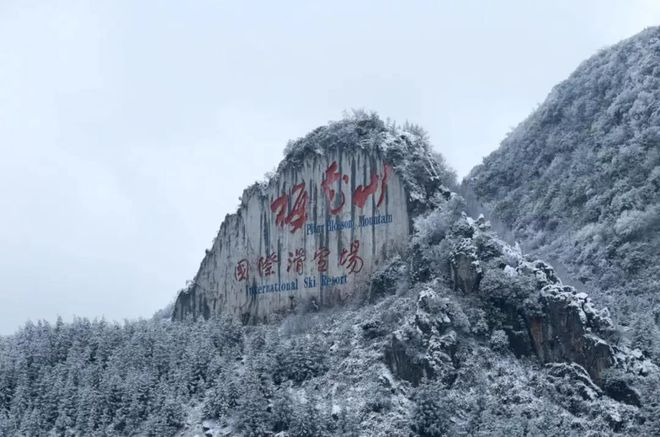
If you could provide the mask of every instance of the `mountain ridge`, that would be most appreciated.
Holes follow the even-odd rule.
[[[493,219],[503,223],[528,250],[561,266],[574,281],[583,284],[598,303],[610,307],[616,320],[630,332],[630,342],[658,360],[660,347],[654,340],[660,333],[660,303],[658,296],[660,267],[660,112],[660,27],[651,28],[600,52],[582,63],[570,77],[554,88],[544,103],[504,139],[500,148],[491,154],[463,180],[463,189],[467,196],[484,205]]]

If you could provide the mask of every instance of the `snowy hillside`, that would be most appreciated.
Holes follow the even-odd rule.
[[[551,266],[499,240],[484,217],[470,218],[462,197],[445,189],[420,204],[414,215],[413,232],[406,254],[387,262],[353,298],[334,308],[298,310],[268,324],[244,325],[223,316],[197,321],[170,322],[162,317],[119,325],[81,320],[68,324],[28,324],[14,336],[0,339],[0,435],[187,436],[417,436],[491,435],[498,436],[556,436],[653,435],[660,427],[660,370],[639,351],[621,344],[621,335],[606,310],[593,304],[585,293],[563,284]],[[438,158],[425,154],[432,179],[427,183],[451,185],[451,173]],[[430,147],[420,128],[387,126],[388,131],[411,138],[421,152]],[[424,187],[424,173],[413,167],[403,177]],[[305,152],[305,144],[291,145],[289,158]],[[336,126],[361,126],[350,121]],[[376,116],[359,114],[357,120]]]
[[[509,228],[526,249],[566,270],[573,282],[582,284],[598,303],[608,306],[627,334],[623,339],[660,362],[660,109],[660,28],[650,28],[631,38],[602,51],[585,62],[565,81],[554,88],[545,102],[504,140],[499,148],[474,169],[464,182],[467,195],[486,205],[486,211]]]

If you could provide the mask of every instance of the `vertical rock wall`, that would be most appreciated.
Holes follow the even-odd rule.
[[[238,213],[226,217],[212,248],[207,253],[191,286],[179,295],[174,309],[174,319],[206,317],[216,313],[230,313],[245,321],[262,321],[275,312],[284,312],[300,306],[311,307],[331,305],[356,292],[381,262],[406,248],[410,229],[406,195],[402,181],[381,156],[354,148],[347,150],[339,148],[324,155],[311,154],[298,165],[286,165],[266,186],[255,186],[245,192]]]

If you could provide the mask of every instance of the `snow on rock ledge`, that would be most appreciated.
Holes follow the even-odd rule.
[[[506,243],[498,239],[486,228],[464,218],[455,227],[457,233],[450,258],[450,270],[454,289],[480,298],[487,306],[496,308],[514,351],[518,356],[532,352],[544,363],[575,363],[584,368],[592,380],[613,398],[634,405],[639,405],[639,398],[634,391],[621,381],[611,383],[605,380],[604,373],[607,369],[616,368],[642,375],[658,369],[640,354],[623,347],[617,346],[607,339],[615,338],[615,330],[608,311],[595,309],[587,294],[577,292],[573,287],[563,285],[550,265],[540,260],[530,261]],[[526,335],[521,336],[521,331],[526,331]]]

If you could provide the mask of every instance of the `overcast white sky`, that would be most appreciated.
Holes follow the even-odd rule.
[[[234,211],[243,188],[277,165],[287,139],[298,137],[352,108],[370,109],[401,122],[411,120],[427,128],[436,147],[462,177],[547,95],[552,86],[569,75],[578,63],[598,50],[660,22],[659,1],[432,1],[232,2],[60,1],[0,0],[0,333],[13,333],[24,321],[77,315],[113,319],[147,317],[173,299],[177,290],[192,278],[224,215]]]

